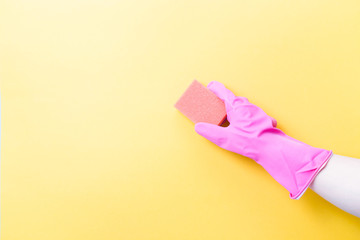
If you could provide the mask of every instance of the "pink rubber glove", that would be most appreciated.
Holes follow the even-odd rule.
[[[208,88],[224,101],[227,113],[227,118],[230,123],[229,127],[223,127],[206,123],[196,123],[195,128],[196,132],[217,145],[225,149],[245,156],[254,160],[264,168],[270,175],[290,192],[290,198],[295,199],[299,199],[314,179],[319,172],[326,164],[332,154],[332,151],[316,148],[306,144],[286,135],[282,130],[276,128],[276,120],[266,114],[262,109],[251,103],[244,97],[237,97],[221,83],[213,81],[208,84]]]

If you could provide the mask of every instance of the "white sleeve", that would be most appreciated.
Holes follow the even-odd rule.
[[[333,154],[325,167],[320,172],[310,186],[311,189],[328,201],[341,209],[360,218],[360,159],[337,155]]]

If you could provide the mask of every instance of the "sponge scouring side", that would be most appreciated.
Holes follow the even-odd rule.
[[[223,101],[219,98],[211,91],[204,86],[195,79],[180,98],[174,106],[188,118],[195,123],[200,122],[205,122],[220,125],[223,123],[226,118],[226,114],[225,105]]]

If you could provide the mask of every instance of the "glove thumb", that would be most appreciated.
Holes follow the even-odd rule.
[[[227,141],[227,128],[208,123],[201,122],[196,124],[195,125],[195,131],[200,135],[204,137],[210,141],[221,147],[224,147],[224,143],[225,145]]]

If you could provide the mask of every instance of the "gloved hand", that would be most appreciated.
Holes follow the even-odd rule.
[[[208,88],[224,101],[227,113],[227,118],[230,123],[229,127],[223,127],[207,123],[196,123],[195,128],[196,132],[217,145],[225,149],[245,156],[254,160],[264,168],[271,176],[288,190],[292,199],[299,199],[314,179],[319,172],[326,164],[332,155],[332,151],[313,147],[306,144],[286,135],[282,130],[276,128],[276,120],[266,114],[262,109],[251,103],[244,97],[237,97],[221,83],[215,81],[208,83]]]

